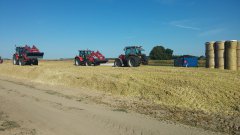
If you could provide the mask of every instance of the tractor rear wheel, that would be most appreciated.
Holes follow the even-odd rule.
[[[115,58],[114,65],[116,67],[122,67],[123,63],[122,63],[121,59],[117,58],[116,60]]]
[[[80,62],[81,63],[79,59],[77,57],[75,60],[75,66],[80,66]]]
[[[136,67],[140,66],[140,58],[135,56],[131,56],[127,59],[127,63],[129,67]]]

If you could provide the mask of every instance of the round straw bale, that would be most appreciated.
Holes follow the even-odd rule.
[[[214,55],[215,61],[215,68],[222,69],[224,69],[224,45],[225,41],[218,41],[214,43],[214,51],[215,57]]]
[[[236,70],[237,68],[237,41],[235,40],[229,40],[231,41],[226,41],[225,44],[225,68],[231,70]]]
[[[215,64],[214,59],[214,42],[206,42],[205,46],[206,50],[206,68],[214,68]]]

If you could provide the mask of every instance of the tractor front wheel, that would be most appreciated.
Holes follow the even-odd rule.
[[[122,67],[122,63],[123,64],[121,60],[118,58],[119,59],[115,59],[114,64],[115,67]]]
[[[131,67],[136,67],[140,66],[140,59],[139,58],[134,56],[130,56],[127,61],[128,66]]]
[[[80,66],[80,60],[76,58],[75,61],[75,66]]]
[[[25,64],[24,60],[22,58],[20,61],[19,59],[19,64],[20,66],[24,66]]]
[[[85,64],[87,66],[91,66],[92,65],[92,61],[91,63],[88,59]]]
[[[18,65],[19,63],[15,56],[13,58],[13,65]]]
[[[13,65],[17,65],[17,61],[14,57],[13,60]]]

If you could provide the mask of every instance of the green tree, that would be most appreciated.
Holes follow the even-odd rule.
[[[149,59],[156,60],[171,60],[173,55],[173,50],[172,50],[168,48],[166,49],[162,46],[155,46],[151,51],[149,57],[151,58]]]
[[[205,60],[206,58],[206,57],[202,55],[203,56],[201,56],[197,59],[201,60]]]

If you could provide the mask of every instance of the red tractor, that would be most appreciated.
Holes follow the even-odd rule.
[[[43,58],[44,53],[39,51],[39,49],[35,46],[33,45],[32,47],[25,45],[27,46],[21,47],[16,47],[16,51],[14,55],[13,56],[13,64],[16,65],[24,66],[25,65],[38,65],[38,59]]]
[[[4,63],[3,62],[3,60],[0,55],[0,64]]]
[[[139,64],[148,65],[148,59],[146,55],[141,52],[145,50],[140,46],[127,46],[129,47],[125,47],[124,52],[125,50],[125,55],[123,54],[122,53],[119,57],[115,59],[114,66],[117,67],[124,67],[122,66],[129,67],[137,67],[141,65]]]
[[[75,57],[75,65],[78,66],[90,66],[95,65],[93,66],[98,66],[102,63],[107,63],[108,61],[99,51],[95,52],[90,50],[79,50],[79,55]]]

